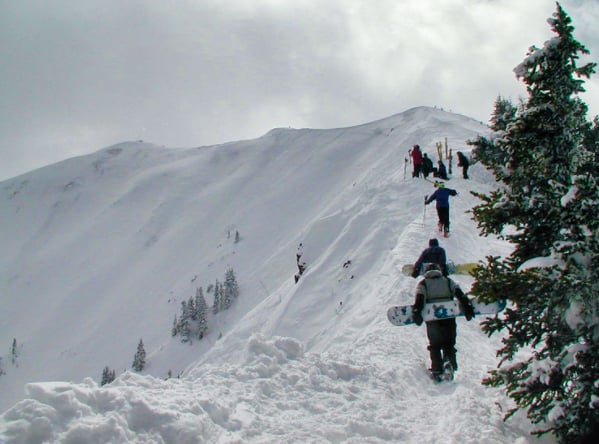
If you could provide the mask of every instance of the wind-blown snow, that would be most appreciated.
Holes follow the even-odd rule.
[[[436,158],[435,143],[447,137],[451,148],[468,152],[465,140],[487,131],[483,125],[465,117],[429,108],[418,108],[358,127],[326,130],[277,129],[256,140],[176,151],[139,142],[118,145],[88,156],[72,159],[0,183],[0,305],[0,342],[8,352],[15,337],[20,350],[14,365],[9,353],[2,353],[5,374],[0,377],[0,439],[12,443],[62,442],[243,443],[333,442],[338,443],[511,443],[554,442],[529,436],[533,428],[521,414],[506,423],[501,419],[511,404],[500,390],[481,387],[480,380],[493,368],[500,337],[487,338],[480,330],[479,320],[458,320],[458,371],[455,382],[435,386],[425,373],[429,363],[424,327],[393,327],[384,316],[389,305],[411,303],[416,280],[398,273],[404,263],[413,263],[436,229],[434,206],[423,207],[423,197],[434,189],[427,181],[404,176],[406,150],[417,142],[432,158]],[[468,182],[454,164],[454,178],[447,184],[460,192],[451,202],[452,236],[440,242],[455,263],[478,261],[488,254],[506,254],[510,246],[493,238],[480,238],[467,210],[477,202],[469,190],[485,191],[493,187],[491,176],[478,165],[472,165]],[[169,334],[181,302],[222,277],[229,266],[235,270],[242,294],[230,310],[210,317],[208,336],[187,346]],[[129,371],[140,337],[145,343],[148,365],[141,375]],[[293,282],[297,245],[303,242],[308,268],[296,286]],[[117,370],[117,380],[103,387],[97,385],[104,365]],[[454,279],[467,291],[472,278],[457,274]],[[237,244],[229,234],[238,230],[241,240]]]

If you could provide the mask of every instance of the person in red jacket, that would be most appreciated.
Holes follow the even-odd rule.
[[[412,158],[414,167],[413,176],[414,177],[419,177],[422,170],[423,162],[423,157],[419,145],[416,144],[411,151],[410,154]]]

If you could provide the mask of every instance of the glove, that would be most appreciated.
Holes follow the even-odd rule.
[[[468,321],[472,320],[475,316],[474,309],[472,303],[472,302],[467,299],[466,300],[462,302],[462,307],[467,321]]]
[[[411,275],[413,278],[417,278],[419,275],[419,273],[417,269],[414,269],[414,270]]]
[[[412,307],[412,318],[415,324],[418,326],[422,325],[423,322],[423,318],[420,310],[414,307]]]

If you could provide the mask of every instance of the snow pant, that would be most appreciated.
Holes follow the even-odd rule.
[[[449,216],[449,207],[438,207],[436,208],[438,216],[439,224],[442,228],[444,232],[445,233],[449,233],[450,229],[449,230],[450,225]]]
[[[414,177],[420,177],[420,176],[422,169],[423,164],[414,164],[413,178]]]
[[[463,178],[465,179],[469,179],[468,172],[469,165],[466,165],[462,167]]]
[[[457,325],[455,318],[449,318],[436,321],[430,321],[426,323],[427,335],[429,341],[429,345],[428,349],[430,353],[431,363],[431,368],[432,372],[442,372],[443,364],[444,360],[449,360],[455,371],[457,370],[456,349],[455,349]]]

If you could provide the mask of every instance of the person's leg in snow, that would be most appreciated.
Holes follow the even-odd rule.
[[[443,229],[438,231],[443,231],[444,235],[448,235],[450,222],[449,221],[449,207],[437,207],[437,212],[439,220],[439,225],[441,225]]]
[[[427,336],[429,340],[429,345],[428,349],[430,354],[431,362],[431,370],[433,377],[437,376],[441,377],[443,373],[443,363],[446,358],[456,370],[457,368],[457,362],[455,353],[456,331],[457,331],[455,318],[450,318],[436,321],[431,321],[426,323],[427,331]]]

